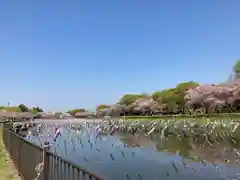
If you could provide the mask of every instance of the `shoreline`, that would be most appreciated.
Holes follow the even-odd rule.
[[[172,119],[179,119],[188,118],[186,119],[193,118],[199,118],[197,119],[204,118],[240,118],[240,113],[218,113],[220,114],[216,114],[206,115],[207,114],[201,115],[201,114],[193,116],[194,115],[170,115],[154,116],[123,116],[120,118],[125,119],[147,119],[145,120],[150,119],[163,119],[161,120],[169,118]]]

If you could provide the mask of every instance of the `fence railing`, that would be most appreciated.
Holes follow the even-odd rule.
[[[83,168],[82,168],[75,164],[70,162],[62,157],[60,157],[51,152],[47,151],[40,147],[25,140],[21,137],[9,130],[9,124],[5,123],[3,126],[3,133],[2,138],[6,149],[9,153],[12,160],[15,166],[18,171],[20,177],[24,180],[106,180],[103,178],[98,176],[93,173],[89,172]]]

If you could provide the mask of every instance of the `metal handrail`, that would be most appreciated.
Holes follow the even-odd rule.
[[[81,180],[80,176],[80,172],[82,173],[83,177],[88,176],[90,180],[108,180],[111,178],[100,176],[64,158],[59,156],[54,153],[49,151],[44,151],[46,150],[42,147],[26,140],[9,129],[3,129],[3,140],[7,150],[8,150],[13,161],[15,165],[19,172],[19,174],[23,179],[28,180],[33,180],[31,179],[26,179],[31,176],[32,177],[33,172],[29,172],[31,171],[26,167],[28,162],[24,163],[25,159],[22,159],[23,154],[28,155],[28,152],[24,152],[22,149],[23,146],[27,146],[26,148],[30,151],[35,155],[37,159],[41,156],[39,160],[34,159],[34,156],[29,159],[31,163],[29,164],[34,164],[37,160],[38,163],[35,165],[43,164],[43,174],[42,174],[40,179],[49,180],[53,180],[52,175],[53,173],[55,177],[60,175],[59,174],[55,174],[55,170],[51,171],[50,170],[50,163],[53,163],[54,163],[57,158],[57,161],[63,163],[58,167],[57,171],[60,172],[60,167],[62,170],[62,166],[65,165],[72,168],[72,174],[76,169],[79,175],[78,176]],[[38,162],[40,159],[44,159],[44,162]],[[69,171],[68,173],[64,172],[67,173],[62,175],[64,176],[69,175]],[[53,157],[53,162],[51,160]],[[25,171],[21,171],[24,170],[25,168]],[[16,141],[14,142],[11,141]],[[35,167],[34,170],[35,172]],[[30,173],[28,174],[25,173]]]
[[[69,164],[74,168],[77,169],[82,172],[85,173],[94,178],[97,180],[110,180],[110,179],[105,177],[104,179],[101,175],[101,177],[98,175],[92,172],[91,172],[80,166],[75,163],[72,162],[68,160],[63,157],[58,156],[56,155],[52,152],[47,152],[48,155],[52,155],[54,157],[58,158],[58,159],[63,161],[64,163]]]

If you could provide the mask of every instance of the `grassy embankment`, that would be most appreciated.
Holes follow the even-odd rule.
[[[5,149],[4,144],[2,138],[2,125],[0,125],[1,126],[0,129],[0,180],[20,180],[14,167],[13,163],[12,163],[10,158],[9,155]]]
[[[177,116],[172,115],[154,116],[123,116],[122,118],[127,120],[131,119],[142,120],[162,120],[167,119],[165,120],[175,119],[182,120],[186,119],[190,119],[194,118],[196,119],[205,118],[222,119],[230,118],[233,119],[240,119],[240,113],[222,113],[220,114],[212,114],[208,116],[209,115],[198,115],[194,116],[188,115],[175,115]]]

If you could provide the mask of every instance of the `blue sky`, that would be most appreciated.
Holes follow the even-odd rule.
[[[28,0],[23,1],[15,0],[1,1],[0,12],[0,70],[1,74],[0,105],[7,105],[8,100],[13,105],[23,103],[29,106],[37,105],[42,107],[46,110],[65,110],[76,107],[94,109],[96,105],[102,103],[111,104],[116,102],[124,93],[135,93],[144,92],[151,93],[157,90],[174,86],[180,82],[192,80],[202,83],[218,83],[227,79],[236,60],[240,58],[240,25],[239,0],[203,0],[199,1],[187,0],[152,0],[148,1],[138,0],[79,1],[45,0],[36,1]]]

